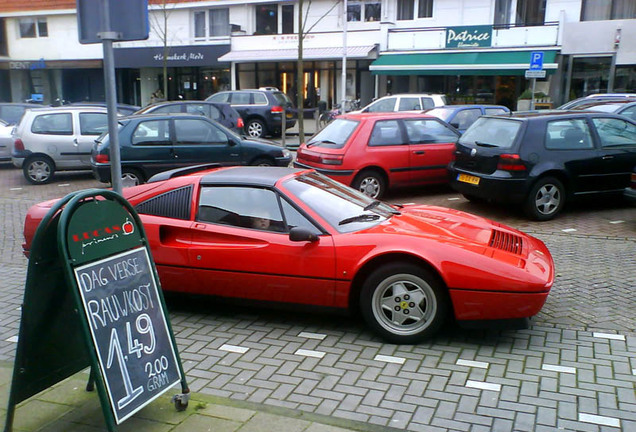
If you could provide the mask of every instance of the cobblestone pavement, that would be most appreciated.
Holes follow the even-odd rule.
[[[425,192],[409,191],[390,194],[387,201],[429,203],[474,212],[531,233],[546,242],[556,261],[557,277],[546,305],[527,330],[462,330],[450,325],[436,338],[418,345],[398,346],[384,343],[368,331],[356,318],[269,310],[180,298],[170,298],[171,318],[191,389],[203,394],[364,422],[374,429],[421,431],[636,431],[636,258],[636,208],[604,202],[571,207],[557,220],[541,223],[529,222],[511,209],[472,204],[446,188],[428,188]],[[30,204],[60,196],[76,189],[101,186],[84,173],[59,175],[50,186],[28,186],[20,171],[0,164],[0,208],[2,232],[0,243],[0,360],[12,360],[19,326],[19,310],[26,273],[26,260],[21,253],[23,218]]]

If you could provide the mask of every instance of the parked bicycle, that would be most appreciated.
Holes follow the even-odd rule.
[[[320,116],[319,120],[321,129],[322,128],[332,121],[338,116],[342,113],[341,104],[335,104],[333,109],[323,112]],[[360,109],[360,98],[355,100],[346,100],[345,102],[347,105],[347,112],[348,112]]]

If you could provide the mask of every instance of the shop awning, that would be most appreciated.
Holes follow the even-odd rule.
[[[375,74],[392,75],[523,75],[529,68],[531,52],[538,51],[544,52],[543,67],[549,75],[558,70],[558,64],[554,62],[558,51],[535,49],[536,50],[512,51],[487,51],[419,53],[384,53],[370,65],[369,69]]]
[[[218,58],[218,60],[224,62],[234,62],[238,63],[255,62],[288,61],[293,61],[298,59],[298,49],[263,49],[261,50],[240,50],[232,51]],[[303,48],[303,60],[334,60],[341,59],[343,55],[343,49],[340,47],[331,47],[327,48]],[[347,59],[376,59],[375,45],[368,46],[347,46]]]

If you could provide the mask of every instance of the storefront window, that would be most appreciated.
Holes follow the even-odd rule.
[[[543,25],[545,20],[546,0],[517,0],[517,13],[515,22],[517,25],[530,26],[538,26]]]
[[[596,57],[574,58],[573,63],[570,99],[581,97],[594,93],[603,93],[607,91],[611,61],[611,57]]]
[[[633,92],[636,87],[636,67],[632,66],[625,67],[617,67],[616,70],[614,85],[614,91],[619,92]]]
[[[632,19],[636,18],[636,3],[632,0],[583,0],[581,19],[583,21],[607,20],[626,19]]]
[[[278,34],[278,4],[265,4],[255,6],[256,14],[256,34],[261,34],[265,35],[270,34]]]

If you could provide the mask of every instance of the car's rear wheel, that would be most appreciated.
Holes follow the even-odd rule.
[[[383,175],[374,170],[366,170],[357,175],[353,182],[352,186],[356,189],[375,199],[380,199],[385,192],[386,186],[386,182]]]
[[[529,218],[540,221],[546,221],[554,218],[562,209],[565,203],[565,188],[562,182],[553,177],[545,177],[538,180],[531,190],[524,205],[524,211]]]
[[[122,177],[121,175],[122,183],[122,187],[127,187],[136,186],[144,183],[144,178],[142,174],[138,170],[131,168],[122,168]]]
[[[362,314],[369,326],[389,342],[398,344],[411,343],[417,342],[436,333],[444,322],[448,313],[448,298],[443,286],[437,277],[428,270],[412,264],[392,263],[381,267],[374,271],[365,281],[361,292],[360,303]]]
[[[33,184],[44,184],[48,183],[52,180],[55,169],[55,165],[51,159],[45,156],[35,156],[25,160],[23,167],[23,174],[28,181]]]
[[[246,129],[247,135],[254,138],[259,138],[265,136],[266,129],[264,123],[260,120],[256,119],[252,119],[247,122]]]

